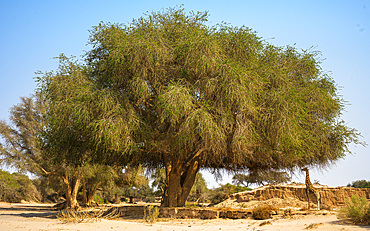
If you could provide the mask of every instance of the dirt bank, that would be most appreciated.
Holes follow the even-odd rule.
[[[242,192],[230,195],[230,197],[225,201],[216,206],[218,207],[243,207],[252,209],[261,204],[267,204],[279,207],[284,207],[307,208],[307,198],[304,184],[279,184],[277,185],[271,185],[265,186],[249,191]],[[365,197],[370,201],[370,189],[363,189],[347,187],[331,187],[320,185],[314,185],[320,192],[322,209],[331,209],[345,205],[345,201],[353,195],[357,195],[361,197]],[[316,209],[316,199],[314,195],[310,195],[311,207]]]

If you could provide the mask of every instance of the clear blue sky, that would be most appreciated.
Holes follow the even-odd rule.
[[[56,60],[52,59],[62,53],[79,57],[88,49],[87,43],[90,29],[101,21],[107,22],[128,23],[148,12],[183,4],[187,11],[209,11],[211,25],[224,21],[236,26],[246,25],[259,33],[257,34],[275,45],[294,45],[299,48],[306,49],[313,46],[322,53],[324,71],[329,72],[341,88],[340,93],[348,103],[343,117],[349,126],[356,128],[362,133],[364,141],[370,144],[370,104],[370,1],[350,0],[270,1],[263,0],[217,1],[190,0],[186,1],[158,1],[154,0],[136,1],[128,0],[114,1],[106,0],[100,1],[92,0],[88,1],[70,0],[59,1],[15,0],[0,0],[0,120],[6,120],[9,115],[9,108],[18,103],[21,96],[28,96],[35,90],[34,72],[55,70],[57,66]],[[345,185],[355,180],[363,179],[370,180],[370,158],[369,147],[351,146],[351,150],[356,154],[348,156],[326,171],[312,171],[311,178],[330,186]],[[206,173],[206,179],[211,187],[217,185],[210,173]],[[293,180],[303,182],[304,178],[303,174],[297,174]],[[225,176],[221,183],[230,182],[230,177]]]

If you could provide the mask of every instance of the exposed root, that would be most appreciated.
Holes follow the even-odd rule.
[[[57,214],[57,218],[62,221],[67,223],[70,222],[76,223],[87,222],[95,222],[100,220],[101,219],[114,219],[120,217],[120,212],[118,208],[114,207],[107,210],[101,210],[101,209],[93,211],[71,211],[67,210],[61,211]]]

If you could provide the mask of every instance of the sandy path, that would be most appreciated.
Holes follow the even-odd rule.
[[[78,223],[64,223],[55,218],[56,211],[51,210],[50,206],[35,204],[12,204],[0,203],[0,231],[21,230],[39,230],[52,231],[77,230],[84,231],[107,230],[160,231],[184,231],[205,230],[209,231],[254,230],[307,230],[306,227],[312,224],[319,224],[311,230],[370,230],[370,226],[357,226],[345,224],[337,219],[335,215],[318,215],[296,216],[292,219],[282,219],[270,220],[271,224],[260,226],[263,221],[258,221],[250,219],[231,220],[227,219],[207,220],[172,220],[165,222],[157,222],[151,225],[140,220],[110,220],[102,219],[98,221]]]

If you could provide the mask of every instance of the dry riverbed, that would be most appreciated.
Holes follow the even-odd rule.
[[[277,218],[261,221],[250,219],[237,219],[239,220],[225,219],[204,220],[196,219],[169,219],[150,224],[141,219],[136,220],[118,219],[111,220],[103,219],[86,222],[74,223],[71,222],[67,223],[56,218],[57,211],[53,209],[51,204],[37,204],[33,203],[27,204],[12,204],[0,202],[0,231],[29,230],[49,231],[74,230],[86,231],[103,230],[119,230],[142,231],[146,230],[153,231],[183,231],[202,230],[209,231],[236,230],[240,231],[245,230],[335,230],[370,230],[370,226],[360,226],[352,225],[338,219],[334,213],[329,213],[325,215],[296,215],[289,218]]]

